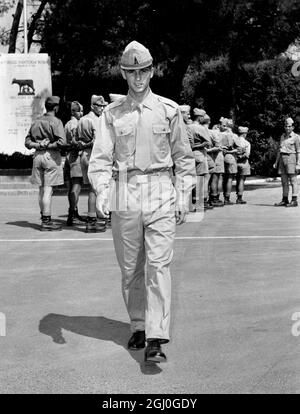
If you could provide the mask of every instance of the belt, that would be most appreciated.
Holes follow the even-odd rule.
[[[286,153],[282,152],[279,154],[284,155],[292,155],[297,153]]]
[[[130,171],[126,173],[125,172],[120,174],[120,173],[117,174],[115,180],[118,181],[123,181],[127,180],[127,182],[135,183],[139,183],[139,184],[157,181],[161,181],[161,178],[166,178],[171,179],[171,173],[168,169],[168,171],[164,171],[150,172],[146,174],[143,173],[139,171]]]

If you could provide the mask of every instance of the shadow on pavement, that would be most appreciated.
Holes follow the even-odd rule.
[[[65,344],[66,341],[62,333],[62,329],[81,335],[94,338],[101,340],[111,341],[125,348],[126,350],[137,363],[139,363],[142,373],[149,375],[154,375],[160,373],[162,370],[155,364],[144,364],[144,351],[129,351],[127,348],[127,343],[130,333],[130,324],[104,317],[74,316],[70,316],[55,314],[49,314],[40,320],[39,327],[40,332],[51,337],[56,344]]]
[[[271,207],[275,207],[274,204],[274,203],[267,204],[265,203],[251,203],[251,205],[256,206],[264,206]]]
[[[40,231],[40,224],[35,223],[31,223],[27,221],[17,221],[13,222],[9,222],[5,223],[8,225],[12,225],[25,228],[32,228]]]
[[[68,230],[80,232],[85,232],[85,227],[86,223],[82,222],[82,223],[71,226],[66,226],[66,220],[57,219],[53,218],[53,222],[61,225],[62,226],[62,230]],[[41,227],[40,224],[36,223],[31,223],[27,221],[15,221],[13,222],[6,222],[7,225],[11,225],[24,228],[30,228],[41,231]]]
[[[255,184],[247,184],[247,181],[245,184],[245,191],[252,191],[260,189],[271,188],[277,188],[281,187],[281,183],[273,183]]]

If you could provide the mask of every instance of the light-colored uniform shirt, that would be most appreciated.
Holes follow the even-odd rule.
[[[249,158],[250,156],[251,146],[250,142],[246,140],[243,136],[237,136],[237,134],[234,138],[234,144],[236,148],[240,148],[244,149],[243,157]],[[239,156],[238,157],[239,159]]]
[[[192,149],[193,137],[193,133],[191,129],[192,121],[188,121],[190,122],[185,123],[188,139],[190,143]]]
[[[71,119],[65,124],[65,128],[66,140],[67,144],[69,144],[76,143],[77,137],[77,131],[78,123],[79,121],[73,116],[71,116]]]
[[[288,154],[299,153],[300,151],[300,137],[292,131],[288,136],[286,133],[281,136],[279,152],[282,153]]]
[[[47,148],[53,150],[57,150],[65,145],[66,139],[63,125],[61,120],[51,114],[46,113],[37,119],[31,126],[28,134],[25,139],[25,147],[29,149],[36,148],[34,149],[39,149],[39,143],[46,139],[48,139],[50,142]]]
[[[126,168],[128,174],[140,173],[135,164],[135,139],[139,114],[138,106],[142,104],[143,132],[149,141],[151,162],[144,174],[166,171],[170,171],[171,167],[175,164],[176,185],[185,186],[185,191],[189,192],[196,180],[195,163],[187,135],[186,127],[177,104],[170,100],[154,94],[150,91],[142,103],[138,104],[129,94],[125,97],[107,106],[100,119],[96,133],[96,137],[89,165],[89,178],[92,185],[98,195],[103,189],[108,187],[113,172],[118,173]]]
[[[90,144],[90,146],[92,146],[96,135],[96,131],[97,125],[99,121],[99,117],[92,111],[90,111],[90,112],[81,118],[78,123],[78,140],[83,142],[86,144]]]
[[[206,152],[205,148],[197,148],[197,145],[202,144],[206,141],[211,143],[210,135],[207,128],[206,128],[202,125],[201,125],[197,122],[193,122],[190,126],[190,127],[192,134],[192,149],[196,149],[206,154]]]

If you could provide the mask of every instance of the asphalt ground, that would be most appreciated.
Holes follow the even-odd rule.
[[[156,394],[221,393],[300,393],[300,329],[292,319],[296,312],[300,312],[300,208],[274,208],[273,203],[281,199],[280,182],[248,186],[245,195],[248,204],[228,206],[207,212],[197,220],[178,226],[172,268],[172,307],[171,342],[164,346],[169,361],[165,364],[144,364],[142,351],[128,351],[126,345],[130,335],[128,320],[120,289],[120,273],[114,252],[110,229],[106,233],[86,234],[83,226],[65,229],[61,232],[44,233],[39,231],[39,214],[36,196],[1,196],[0,231],[1,276],[0,281],[0,315],[6,319],[6,331],[0,324],[0,393],[113,393]],[[66,219],[67,202],[65,196],[59,195],[53,198],[53,216],[63,223]],[[82,194],[78,208],[82,214],[87,211],[87,195]]]

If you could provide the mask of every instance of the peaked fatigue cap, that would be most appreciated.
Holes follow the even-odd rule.
[[[99,104],[102,106],[104,106],[108,105],[108,102],[105,101],[103,97],[104,96],[98,95],[92,95],[91,100],[91,105],[98,103]]]
[[[206,115],[206,111],[202,109],[198,108],[194,108],[193,111],[193,115],[196,116],[204,116]]]
[[[138,42],[137,41],[133,41],[127,45],[123,53],[121,58],[120,65],[122,69],[141,69],[152,65],[153,59],[148,49]]]
[[[293,119],[290,117],[289,117],[285,119],[285,124],[288,125],[293,125],[294,123]]]
[[[233,120],[230,118],[228,118],[227,121],[227,126],[231,128],[234,126]]]
[[[83,110],[83,106],[77,101],[72,101],[71,104],[71,111],[78,112],[82,111]]]
[[[60,99],[60,97],[56,96],[50,96],[46,98],[45,104],[59,105]]]
[[[182,113],[189,113],[190,111],[190,106],[188,105],[180,105],[179,108]]]
[[[243,134],[248,133],[249,129],[248,127],[239,126],[238,128],[238,132],[239,134]]]
[[[220,123],[223,123],[227,125],[228,119],[222,116],[219,120]]]

